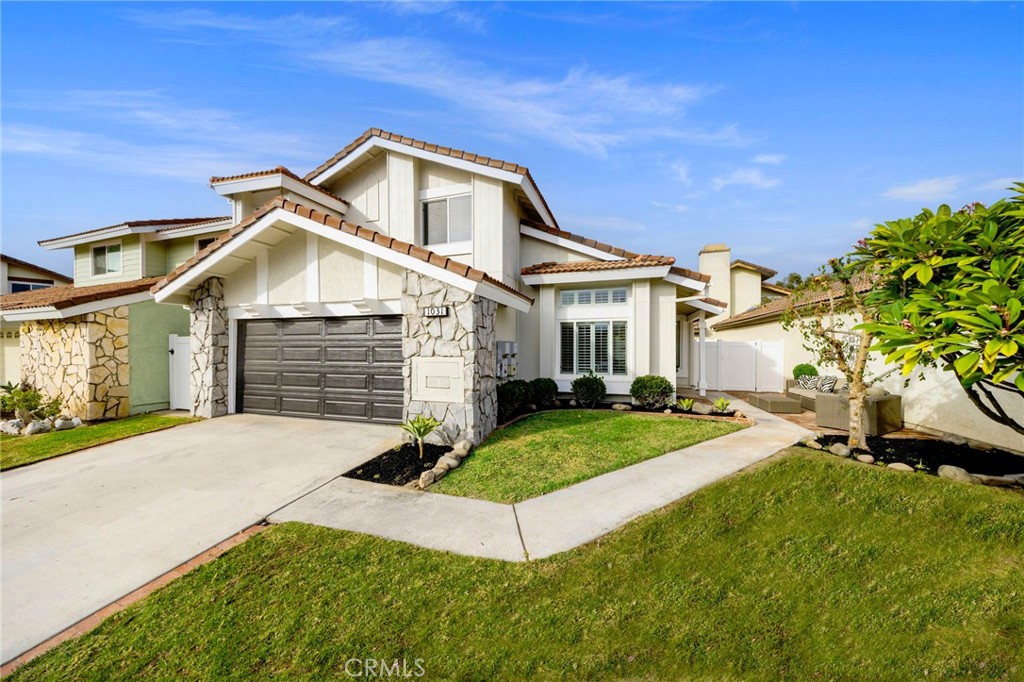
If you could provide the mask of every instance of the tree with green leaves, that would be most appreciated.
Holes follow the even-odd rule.
[[[894,368],[875,373],[869,366],[869,351],[873,344],[872,333],[857,326],[862,321],[876,321],[878,309],[867,301],[872,278],[870,268],[852,262],[849,258],[833,258],[815,275],[808,278],[801,289],[790,296],[790,305],[783,314],[781,322],[785,329],[796,329],[804,339],[804,348],[814,356],[817,365],[836,367],[845,377],[849,391],[849,421],[847,445],[853,450],[870,451],[863,428],[863,410],[868,388],[895,372]]]
[[[867,320],[857,328],[878,339],[872,349],[885,353],[887,362],[897,363],[908,376],[917,366],[936,366],[955,374],[970,400],[989,418],[1024,435],[1024,247],[1024,183],[1015,183],[1012,196],[987,206],[975,202],[954,213],[946,204],[933,211],[926,209],[915,217],[879,224],[855,249],[854,260],[862,267],[872,269],[879,279],[866,301],[878,309],[877,320]]]
[[[774,284],[794,291],[800,288],[804,283],[804,277],[798,273],[794,272],[791,272],[783,278],[777,280]]]

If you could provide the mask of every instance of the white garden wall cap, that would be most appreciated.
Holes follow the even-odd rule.
[[[155,284],[160,281],[162,277],[150,277],[135,280],[87,286],[58,286],[0,296],[0,310],[9,311],[39,309],[64,309],[79,305],[147,291]]]
[[[173,218],[128,221],[104,227],[84,231],[59,237],[37,241],[40,246],[59,246],[63,242],[89,236],[98,236],[107,232],[145,232],[154,231],[158,228],[176,227],[216,221],[229,220],[227,216],[213,217]]]
[[[458,149],[441,146],[413,138],[385,131],[379,128],[370,128],[330,158],[307,174],[303,180],[311,182],[324,172],[350,155],[368,141],[374,138],[407,146],[411,148],[452,158],[523,176],[536,193],[544,209],[553,222],[557,223],[549,206],[527,167],[518,164],[468,152]]]
[[[211,187],[230,182],[278,175],[290,178],[313,190],[342,203],[347,206],[351,204],[349,201],[331,192],[324,188],[314,184],[296,174],[284,166],[277,166],[276,168],[229,176],[215,176],[210,178],[210,183]]]
[[[769,302],[763,305],[733,316],[712,326],[716,330],[740,327],[779,318],[790,308],[804,309],[828,300],[831,295],[838,295],[841,291],[842,284],[834,283],[829,291],[817,290],[808,290],[796,292]],[[855,276],[852,281],[856,291],[860,293],[870,290],[873,286],[871,280],[865,276]]]
[[[73,282],[73,278],[54,271],[5,254],[0,254],[0,261],[26,269],[34,270],[38,273],[45,275],[56,280],[70,284]]]
[[[278,196],[272,199],[165,276],[157,281],[151,289],[154,294],[176,280],[272,211],[283,210],[408,256],[476,282],[483,282],[512,294],[532,304],[532,298],[481,271],[465,264],[422,247],[398,240],[366,227],[353,224],[336,217]]]
[[[585,261],[557,262],[549,261],[521,268],[521,275],[525,276],[532,275],[595,271],[670,266],[676,261],[673,257],[650,255],[641,255],[633,258],[609,261]]]

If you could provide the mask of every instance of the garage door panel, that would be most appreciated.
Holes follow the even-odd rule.
[[[360,347],[346,347],[342,346],[334,347],[328,346],[326,350],[325,362],[351,364],[355,363],[362,364],[369,364],[371,359],[371,353],[370,348],[364,346]]]
[[[403,415],[403,406],[400,404],[374,403],[373,408],[373,413],[371,418],[375,420],[385,421],[400,422]]]
[[[271,396],[252,395],[246,394],[242,402],[244,411],[267,411],[275,413],[279,411],[278,401],[277,397]]]
[[[318,337],[322,335],[323,320],[319,319],[314,319],[310,320],[287,320],[281,324],[281,331],[283,336],[311,336]]]
[[[335,335],[365,337],[370,333],[370,321],[364,318],[354,318],[352,319],[340,319],[328,320],[326,324],[326,333],[329,335]]]
[[[309,362],[318,364],[322,361],[323,349],[319,346],[294,346],[286,345],[282,347],[281,360],[284,362]]]
[[[404,390],[404,382],[403,377],[399,376],[379,375],[372,376],[372,390],[377,391],[386,391],[402,393]]]
[[[324,389],[370,390],[370,377],[366,374],[338,374],[328,373],[324,375]]]
[[[368,421],[399,422],[403,417],[404,389],[402,374],[401,317],[338,318],[245,321],[241,330],[239,403],[244,411],[306,417]]]

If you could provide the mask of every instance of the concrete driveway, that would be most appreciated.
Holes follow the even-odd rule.
[[[238,414],[148,434],[0,474],[2,489],[2,661],[7,661],[85,617],[325,483],[401,440],[400,429],[390,426]]]

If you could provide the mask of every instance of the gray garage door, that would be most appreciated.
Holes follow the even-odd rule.
[[[237,395],[243,412],[319,418],[396,423],[402,420],[403,390],[400,316],[371,317],[329,318],[243,321],[239,326],[239,365]]]

